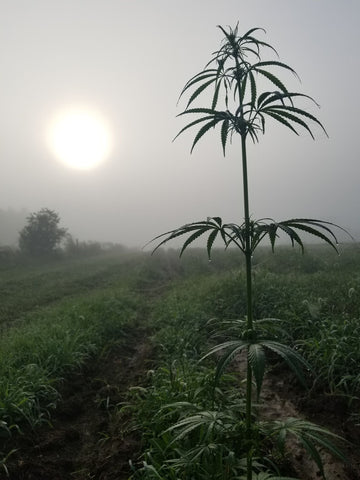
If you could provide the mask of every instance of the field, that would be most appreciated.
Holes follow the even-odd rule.
[[[219,362],[216,355],[205,356],[210,348],[220,341],[237,338],[246,311],[243,263],[235,251],[215,251],[211,263],[203,250],[192,249],[180,261],[176,250],[160,251],[153,256],[143,252],[126,250],[105,252],[96,256],[0,266],[0,319],[1,323],[0,356],[0,478],[23,479],[165,479],[239,479],[243,475],[244,371],[241,355],[234,356],[222,375],[217,375]],[[328,478],[359,479],[360,396],[360,247],[355,244],[342,246],[340,257],[325,247],[310,247],[304,256],[294,249],[279,247],[274,255],[266,249],[259,249],[254,259],[254,302],[256,319],[272,319],[269,327],[274,338],[291,346],[304,357],[309,367],[301,386],[284,363],[270,356],[262,392],[253,413],[258,419],[257,443],[253,447],[257,455],[257,478],[266,480],[280,475],[308,480],[319,478],[319,466],[309,461],[294,433],[302,420],[314,422],[345,438],[347,443],[334,436],[323,436],[319,451]],[[347,457],[347,464],[325,452],[329,438]],[[275,423],[278,431],[292,433],[286,441],[275,435]],[[279,422],[285,417],[291,418],[285,426]]]

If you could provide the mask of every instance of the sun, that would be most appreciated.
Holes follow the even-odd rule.
[[[111,138],[110,131],[105,121],[100,115],[93,111],[81,108],[68,108],[56,114],[51,123],[48,133],[48,140],[49,146],[54,155],[65,165],[72,168],[82,170],[89,170],[98,167],[108,156],[111,150]]]

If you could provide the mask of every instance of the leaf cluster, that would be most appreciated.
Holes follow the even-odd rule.
[[[283,420],[277,420],[270,422],[263,422],[260,426],[264,434],[269,436],[274,439],[279,450],[285,452],[285,443],[288,437],[292,436],[296,438],[315,462],[320,470],[321,475],[325,478],[324,465],[320,453],[320,449],[325,449],[331,453],[334,457],[338,458],[346,464],[347,460],[343,453],[335,443],[343,440],[342,438],[326,429],[309,421],[296,418],[290,417]]]
[[[204,359],[211,355],[216,354],[225,350],[218,361],[215,376],[215,382],[219,382],[220,378],[224,373],[226,368],[235,357],[243,352],[246,352],[248,362],[252,370],[255,379],[257,390],[258,399],[259,398],[265,373],[266,363],[266,351],[274,353],[286,362],[296,375],[302,384],[306,386],[305,378],[303,374],[303,368],[310,369],[308,362],[292,348],[277,341],[261,338],[255,329],[244,331],[243,338],[227,341],[213,347],[203,358]]]
[[[320,121],[312,114],[294,104],[295,99],[304,98],[318,105],[310,96],[301,93],[289,91],[282,80],[273,71],[274,69],[289,72],[297,76],[295,70],[286,64],[277,60],[262,60],[261,55],[263,49],[270,49],[276,53],[275,49],[267,43],[254,36],[261,29],[255,28],[251,29],[242,36],[238,35],[238,28],[226,30],[219,26],[225,37],[221,48],[213,54],[212,60],[206,65],[205,69],[191,78],[185,85],[181,93],[180,98],[186,94],[190,95],[184,111],[178,115],[191,114],[201,115],[197,119],[192,121],[180,130],[175,139],[186,130],[195,126],[201,126],[192,142],[191,152],[202,137],[212,128],[220,127],[221,140],[224,156],[228,140],[235,132],[246,138],[248,134],[255,143],[259,140],[259,133],[265,134],[266,119],[270,118],[286,127],[298,135],[297,127],[304,129],[314,138],[311,124],[317,125],[326,133],[325,129]],[[210,88],[212,89],[212,99],[210,108],[194,108],[193,104],[198,97]],[[257,86],[257,77],[261,77],[270,83],[272,89],[259,92]],[[224,99],[223,108],[218,109],[219,97]]]
[[[223,242],[226,248],[233,246],[239,248],[243,253],[247,253],[246,246],[246,236],[249,235],[250,251],[252,255],[260,242],[266,238],[269,240],[273,251],[274,250],[276,241],[281,233],[288,237],[293,247],[297,244],[304,253],[304,244],[297,230],[315,237],[322,240],[331,246],[337,252],[338,240],[330,227],[336,227],[344,231],[342,228],[330,222],[308,218],[298,218],[277,222],[271,219],[250,220],[248,230],[245,222],[240,225],[233,223],[224,223],[220,217],[209,217],[207,220],[194,222],[185,225],[157,236],[152,241],[162,239],[153,250],[153,253],[159,248],[169,241],[185,235],[189,236],[183,244],[180,253],[180,257],[187,248],[202,235],[207,234],[207,251],[210,259],[211,253],[215,240],[219,237]]]

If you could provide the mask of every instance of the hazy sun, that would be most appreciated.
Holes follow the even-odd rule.
[[[52,121],[49,131],[49,140],[50,148],[58,159],[68,166],[77,169],[88,170],[96,167],[106,159],[110,152],[111,146],[111,142],[110,133],[105,121],[97,114],[91,111],[83,109],[67,109],[57,114]]]

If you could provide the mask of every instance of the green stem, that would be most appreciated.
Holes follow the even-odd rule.
[[[253,330],[253,324],[252,291],[252,260],[251,239],[250,216],[249,204],[248,181],[247,163],[246,140],[246,128],[240,133],[241,137],[242,158],[243,178],[244,213],[245,229],[245,244],[246,278],[247,304],[247,330]],[[247,359],[246,399],[246,432],[248,444],[247,451],[247,480],[252,480],[252,429],[252,370],[249,362]],[[243,103],[241,81],[242,76],[239,62],[236,51],[234,55],[237,75],[237,84],[239,99],[240,120],[244,122],[243,113]]]
[[[253,320],[252,297],[252,277],[251,273],[252,267],[252,255],[250,233],[250,219],[249,206],[248,183],[247,165],[246,142],[246,136],[242,134],[241,138],[242,144],[242,155],[243,177],[244,210],[245,230],[245,245],[246,273],[247,295],[247,329],[251,330],[253,327]]]
[[[250,233],[250,219],[249,206],[248,183],[247,165],[246,144],[246,135],[241,135],[242,145],[242,155],[243,177],[244,210],[245,228],[245,251],[244,251],[246,263],[246,278],[247,300],[247,329],[249,330],[253,329],[252,289],[252,282],[251,265],[252,257]],[[247,480],[252,480],[252,419],[251,415],[252,411],[252,370],[248,361],[247,366],[246,399],[246,427],[248,444],[247,461]]]
[[[252,480],[252,457],[253,453],[252,430],[251,414],[252,406],[252,371],[249,362],[247,364],[247,374],[246,397],[246,426],[247,444],[248,442],[247,451],[247,480]]]

